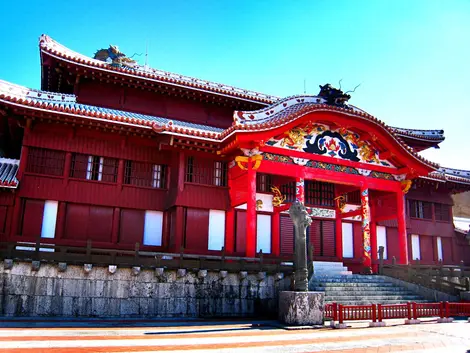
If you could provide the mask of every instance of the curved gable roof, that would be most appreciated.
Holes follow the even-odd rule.
[[[268,107],[255,111],[236,111],[234,114],[234,125],[228,129],[222,132],[222,136],[227,135],[233,132],[249,131],[256,132],[273,130],[292,123],[302,118],[311,113],[326,112],[336,113],[344,116],[351,120],[351,126],[354,120],[364,122],[372,128],[386,136],[391,143],[408,158],[410,158],[423,167],[429,172],[436,169],[440,166],[424,158],[414,151],[399,135],[394,128],[390,127],[380,120],[360,109],[353,106],[341,107],[328,105],[323,98],[316,96],[307,96],[306,95],[289,97],[281,100]]]

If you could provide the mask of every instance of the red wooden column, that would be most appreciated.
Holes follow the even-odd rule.
[[[235,212],[234,208],[230,208],[226,213],[225,234],[225,243],[224,247],[227,254],[232,254],[234,251],[234,226]]]
[[[184,243],[184,208],[181,206],[176,206],[176,220],[175,225],[171,225],[175,227],[174,236],[174,241],[172,251],[179,252],[181,247]]]
[[[363,244],[363,253],[364,261],[363,265],[366,267],[371,267],[371,246],[370,217],[369,194],[369,189],[367,188],[361,187],[361,195],[362,217]]]
[[[377,233],[377,226],[376,222],[372,221],[370,223],[370,232],[371,236],[370,240],[371,252],[371,257],[372,263],[377,262],[378,258],[378,254]],[[378,264],[372,264],[372,271],[375,273],[379,272],[378,271]]]
[[[256,171],[253,167],[252,162],[250,158],[247,164],[247,210],[246,215],[247,219],[246,242],[246,257],[255,257],[256,251],[256,220],[257,216],[256,211]]]
[[[399,264],[408,264],[408,248],[406,226],[405,203],[405,198],[403,192],[400,191],[396,193],[397,207],[398,236],[398,242],[400,251],[399,258]]]
[[[337,190],[337,188],[335,188],[335,214],[336,218],[335,219],[335,233],[336,257],[337,257],[339,261],[343,261],[343,257],[342,228],[342,223],[341,210],[339,207],[339,201],[337,198],[341,196]]]
[[[272,216],[271,233],[271,248],[272,246],[271,252],[273,255],[278,256],[280,255],[280,212],[275,211]]]
[[[297,177],[296,180],[296,201],[299,201],[300,203],[305,204],[305,194],[304,190],[305,186],[304,178],[301,177]]]

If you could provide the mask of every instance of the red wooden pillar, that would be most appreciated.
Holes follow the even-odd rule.
[[[230,208],[226,213],[225,234],[225,252],[228,254],[232,254],[234,251],[234,228],[235,212],[234,208]]]
[[[339,202],[336,202],[335,207],[335,212],[336,216],[335,223],[335,237],[336,253],[336,257],[337,257],[339,261],[343,261],[343,251],[342,230],[342,224],[341,211],[339,207]],[[341,196],[337,190],[337,188],[335,188],[335,198]]]
[[[121,208],[118,207],[114,208],[113,220],[112,229],[112,240],[111,240],[113,244],[118,244],[119,240],[120,217],[120,209]]]
[[[24,144],[21,149],[21,153],[19,165],[18,170],[16,176],[19,181],[21,181],[22,177],[23,174],[26,168],[27,161],[28,157],[28,146],[24,146]]]
[[[67,152],[65,157],[64,172],[63,177],[64,175],[63,184],[66,185],[67,185],[69,177],[70,177],[71,166],[72,158],[72,154],[71,152]]]
[[[397,211],[398,233],[398,242],[400,251],[399,258],[399,264],[408,264],[408,248],[406,226],[405,203],[405,198],[403,193],[400,191],[396,193],[397,207]]]
[[[299,177],[297,178],[296,179],[296,201],[301,202],[299,203],[305,204],[305,199],[304,184],[304,178]]]
[[[363,243],[363,253],[364,261],[363,265],[366,267],[371,267],[371,244],[370,240],[371,236],[370,231],[370,215],[369,196],[369,192],[368,188],[361,187],[361,195],[362,217],[362,221]]]
[[[117,179],[117,185],[121,190],[123,182],[124,178],[124,160],[122,159],[120,159],[118,164]]]
[[[57,218],[56,223],[55,238],[60,240],[60,239],[64,238],[64,233],[66,218],[66,212],[67,208],[65,202],[59,202],[58,209]]]
[[[12,221],[10,229],[10,237],[15,237],[19,235],[21,227],[20,228],[20,223],[22,207],[22,199],[16,195],[15,200],[15,204],[14,204]]]
[[[377,226],[376,222],[372,221],[370,223],[370,232],[371,236],[370,240],[371,252],[372,272],[377,273],[378,271],[378,264],[376,263],[378,259],[378,254],[377,233]]]
[[[251,160],[248,161],[247,176],[247,212],[246,217],[247,215],[246,248],[246,257],[255,257],[256,251],[256,216],[257,218],[256,209],[256,172],[253,168],[252,162]]]
[[[271,232],[271,247],[272,245],[271,253],[276,256],[280,256],[280,213],[278,212],[274,212],[271,219],[272,219]]]
[[[174,246],[173,251],[179,252],[182,245],[183,245],[184,231],[184,226],[185,222],[184,217],[184,208],[181,206],[176,206],[176,223],[177,224],[171,225],[175,227],[174,237]]]

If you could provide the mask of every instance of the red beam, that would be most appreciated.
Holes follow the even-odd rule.
[[[260,173],[264,173],[287,176],[295,178],[298,177],[303,177],[308,180],[315,180],[346,185],[353,185],[359,187],[367,184],[370,189],[380,190],[392,192],[401,191],[400,183],[396,181],[374,178],[370,178],[360,175],[350,174],[322,169],[282,163],[265,160],[264,159],[258,170]]]
[[[348,211],[350,212],[342,213],[340,214],[340,218],[344,219],[345,218],[352,217],[356,216],[361,215],[361,209],[359,208],[358,210]]]
[[[269,146],[263,146],[260,150],[264,152],[281,155],[306,159],[313,160],[320,162],[329,163],[348,167],[364,169],[373,170],[386,173],[395,174],[397,173],[397,169],[359,162],[355,162],[347,160],[320,155],[294,150],[289,150],[281,148]]]

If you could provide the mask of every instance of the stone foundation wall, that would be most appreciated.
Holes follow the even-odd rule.
[[[0,314],[4,316],[50,316],[73,317],[196,317],[277,316],[278,298],[279,291],[290,289],[290,278],[284,278],[282,274],[270,275],[263,273],[249,274],[245,272],[235,273],[203,271],[167,270],[160,269],[150,270],[135,268],[96,267],[43,264],[34,271],[32,264],[24,262],[14,264],[3,262],[0,266]]]

